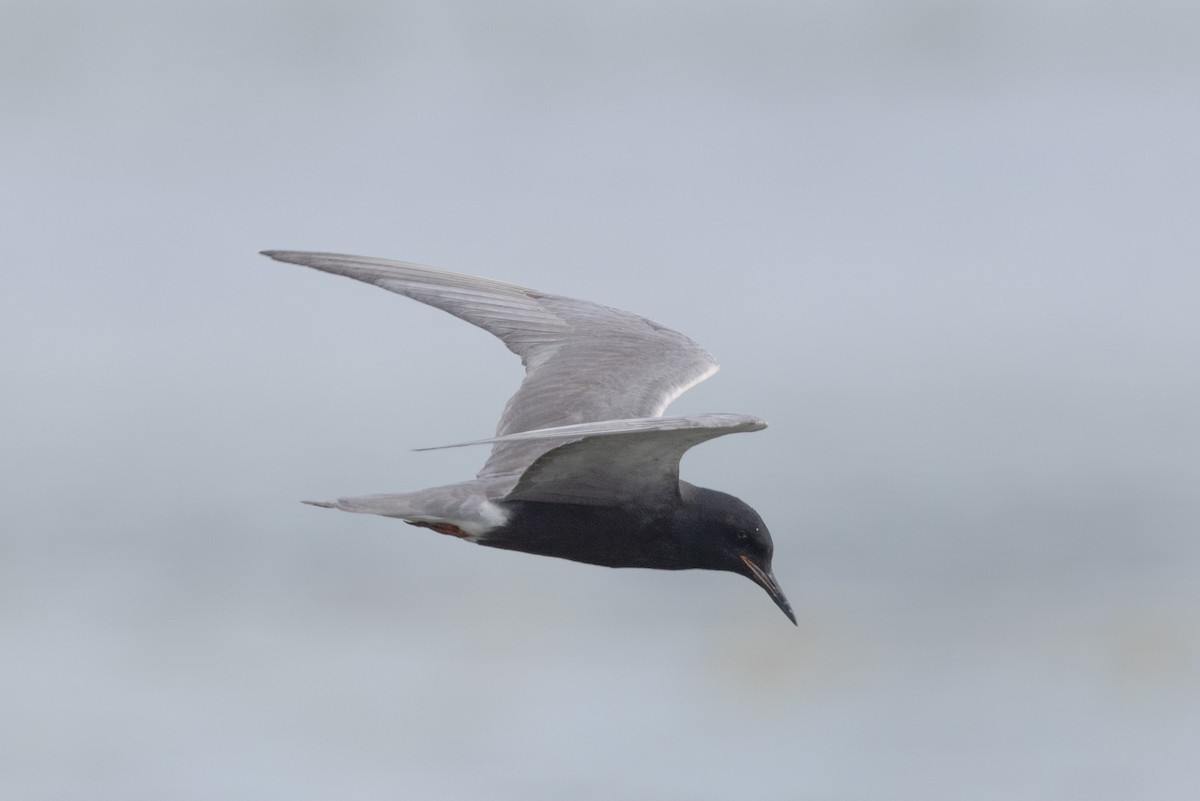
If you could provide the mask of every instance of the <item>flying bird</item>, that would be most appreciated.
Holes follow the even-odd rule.
[[[478,544],[612,567],[721,570],[741,574],[762,587],[793,623],[797,621],[772,571],[773,541],[757,511],[734,496],[680,480],[679,461],[690,447],[729,433],[761,430],[767,423],[753,416],[725,414],[662,417],[672,400],[718,371],[716,360],[686,336],[632,313],[497,281],[403,262],[330,253],[263,251],[262,255],[369,283],[445,311],[496,336],[523,361],[527,374],[505,406],[494,437],[450,446],[491,444],[491,453],[474,480],[416,491],[306,502],[317,506],[390,517]]]

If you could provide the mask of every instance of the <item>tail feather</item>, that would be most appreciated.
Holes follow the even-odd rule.
[[[350,512],[372,514],[401,519],[414,524],[433,528],[448,527],[471,540],[485,536],[488,531],[507,522],[508,514],[488,497],[488,486],[485,482],[475,481],[411,492],[345,497],[330,501],[302,501],[306,504]]]

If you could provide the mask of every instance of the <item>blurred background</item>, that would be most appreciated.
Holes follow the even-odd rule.
[[[0,311],[0,796],[13,799],[1014,799],[1200,798],[1200,313],[1200,5],[1187,1],[641,2],[109,2],[6,0],[0,6],[0,244],[4,258]],[[763,415],[772,428],[699,447],[683,461],[686,479],[735,493],[760,510],[776,536],[775,570],[801,620],[796,631],[757,587],[733,575],[617,571],[481,548],[387,520],[304,507],[299,500],[424,487],[469,478],[487,455],[481,448],[414,454],[409,449],[487,436],[521,375],[520,363],[485,333],[400,297],[255,255],[262,248],[330,250],[416,261],[624,307],[687,333],[719,357],[725,369],[671,408]]]

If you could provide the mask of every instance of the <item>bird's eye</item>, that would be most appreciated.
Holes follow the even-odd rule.
[[[748,541],[749,537],[748,533],[743,530],[738,530],[735,535],[736,540],[740,542],[744,542]]]

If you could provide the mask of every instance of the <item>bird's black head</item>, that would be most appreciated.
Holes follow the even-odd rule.
[[[789,604],[772,573],[773,541],[764,522],[754,509],[733,495],[681,483],[682,500],[680,527],[685,539],[685,554],[692,566],[703,569],[731,571],[746,576],[763,588],[793,623],[797,622]]]

